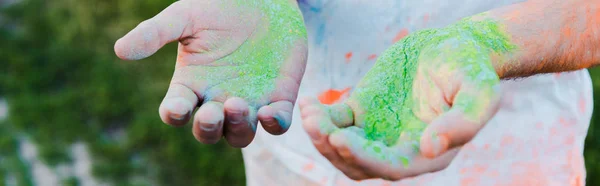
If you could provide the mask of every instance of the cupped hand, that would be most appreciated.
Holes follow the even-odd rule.
[[[224,137],[232,147],[245,147],[253,140],[258,120],[262,123],[263,128],[271,134],[279,135],[287,131],[291,123],[293,105],[296,99],[300,81],[303,75],[307,57],[306,33],[301,13],[295,1],[279,0],[182,0],[174,3],[154,17],[141,23],[134,29],[116,42],[115,51],[118,57],[127,60],[136,60],[148,57],[169,42],[178,41],[179,45],[175,69],[168,91],[159,108],[160,117],[165,123],[177,126],[185,125],[190,119],[195,108],[199,107],[193,117],[193,134],[201,143],[214,144]]]
[[[509,52],[512,48],[506,43],[502,43],[505,36],[495,32],[493,24],[486,22],[476,22],[466,19],[464,21],[445,28],[419,31],[408,36],[384,52],[375,65],[360,82],[351,95],[344,103],[330,106],[323,105],[314,99],[304,99],[299,102],[303,120],[303,124],[317,150],[350,178],[358,180],[376,178],[395,180],[440,170],[448,166],[462,145],[468,142],[497,111],[500,96],[499,91],[499,79],[491,59],[499,53]],[[482,33],[488,34],[492,39],[483,38]]]

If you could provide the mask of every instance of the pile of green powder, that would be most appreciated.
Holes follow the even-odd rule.
[[[456,52],[444,57],[452,58],[471,59],[466,61],[461,61],[456,67],[466,66],[470,63],[475,64],[466,76],[477,78],[478,74],[487,69],[482,67],[491,67],[490,53],[507,53],[516,47],[509,42],[509,38],[504,32],[498,23],[492,20],[474,21],[468,17],[459,22],[445,28],[424,30],[409,35],[384,52],[375,65],[359,84],[352,96],[364,110],[364,129],[367,139],[374,141],[381,141],[390,146],[400,142],[398,140],[402,134],[402,143],[411,145],[417,150],[420,137],[426,125],[414,115],[412,110],[413,102],[412,87],[419,59],[427,58],[438,55],[434,53],[420,53],[424,51],[440,51],[431,49],[450,39],[457,40],[464,43],[460,48],[456,47]],[[496,76],[496,80],[482,80],[490,83],[496,83],[500,80]]]

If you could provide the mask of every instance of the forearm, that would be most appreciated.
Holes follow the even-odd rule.
[[[515,50],[502,54],[493,55],[495,69],[501,78],[522,77],[542,73],[558,72],[576,70],[591,67],[600,63],[600,0],[549,0],[541,1],[530,1],[492,10],[490,12],[473,17],[473,19],[491,19],[495,21],[505,30],[510,42],[516,46]]]

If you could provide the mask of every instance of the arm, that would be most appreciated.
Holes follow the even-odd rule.
[[[498,75],[502,78],[522,77],[540,73],[546,73],[576,70],[592,67],[600,63],[600,0],[574,0],[568,1],[552,0],[550,1],[529,1],[493,10],[485,14],[480,14],[481,19],[491,18],[503,26],[512,43],[516,45],[518,49],[505,56],[494,56],[494,65]]]
[[[499,91],[483,91],[498,85],[497,78],[503,79],[530,76],[536,74],[577,70],[594,66],[600,63],[600,31],[600,0],[579,0],[565,1],[551,0],[545,1],[533,0],[492,10],[463,20],[442,30],[442,33],[452,33],[449,38],[439,39],[445,42],[432,42],[427,45],[434,50],[427,50],[426,55],[431,57],[420,58],[419,66],[432,74],[423,73],[414,83],[418,85],[427,85],[427,81],[444,80],[434,89],[439,89],[452,107],[448,113],[461,113],[461,117],[452,118],[450,114],[437,115],[429,111],[419,111],[420,106],[414,107],[415,114],[425,121],[431,121],[424,133],[421,143],[421,150],[424,155],[434,157],[451,148],[460,146],[469,141],[490,118],[495,115],[498,105]],[[427,100],[436,100],[424,93],[432,90],[414,90],[423,102],[430,107],[436,108],[438,104],[427,103]],[[455,82],[454,86],[448,86],[448,81]],[[494,72],[498,77],[493,77],[488,71]],[[448,65],[459,68],[443,68]],[[475,125],[465,121],[475,121]],[[429,137],[437,133],[437,138]]]
[[[497,9],[468,18],[443,28],[423,30],[409,35],[385,51],[362,80],[344,104],[324,106],[314,99],[306,99],[300,102],[304,128],[311,137],[316,148],[339,169],[352,179],[382,178],[396,180],[442,169],[448,165],[462,146],[473,138],[478,132],[496,113],[501,105],[500,78],[522,77],[539,73],[566,71],[589,67],[597,63],[596,44],[595,25],[598,0],[573,0],[569,2],[549,0],[551,2],[531,1]],[[420,153],[404,149],[406,146],[395,144],[399,141],[412,145],[418,140]]]

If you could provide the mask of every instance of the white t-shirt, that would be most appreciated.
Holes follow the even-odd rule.
[[[585,170],[583,156],[583,146],[592,112],[592,90],[590,77],[586,70],[566,73],[539,75],[527,78],[502,82],[503,98],[502,107],[492,120],[484,127],[472,141],[465,145],[449,166],[444,170],[394,182],[380,180],[352,181],[330,164],[315,148],[301,125],[299,109],[295,109],[291,128],[285,135],[271,136],[260,127],[252,144],[243,150],[248,186],[287,185],[454,185],[568,185],[585,184]],[[406,0],[298,0],[303,11],[309,35],[309,55],[308,64],[300,90],[299,97],[311,96],[318,97],[324,103],[340,102],[351,92],[353,87],[374,63],[379,54],[405,35],[420,29],[445,26],[467,16],[516,2],[518,0],[457,0],[453,1],[433,0],[410,1]]]

